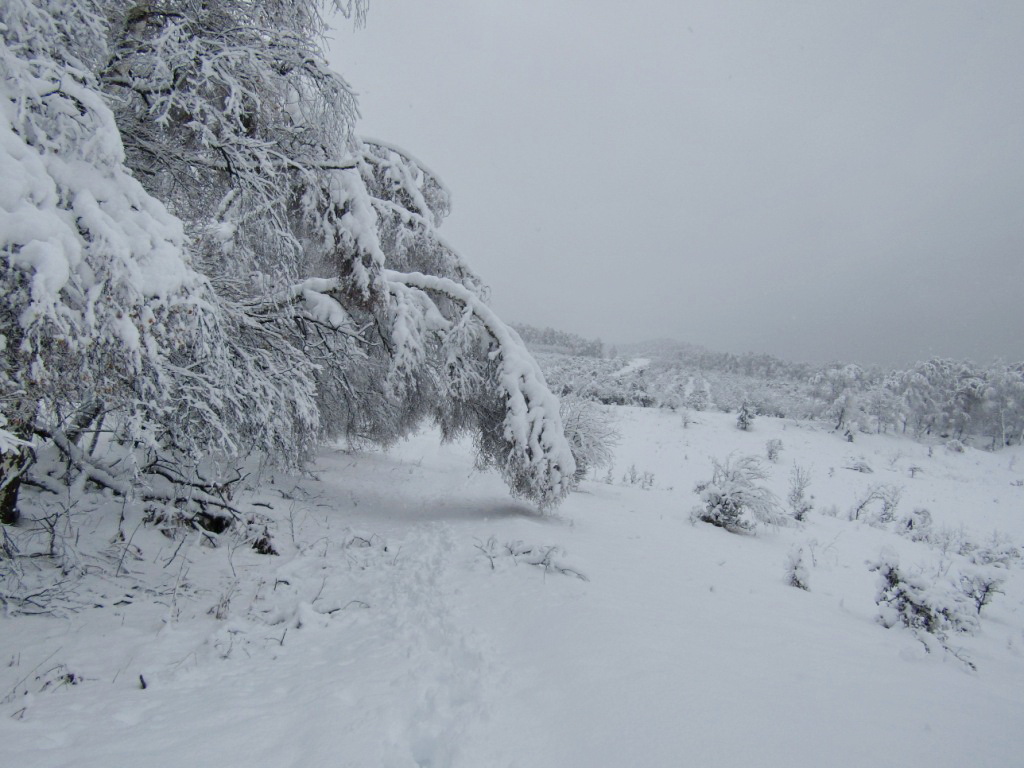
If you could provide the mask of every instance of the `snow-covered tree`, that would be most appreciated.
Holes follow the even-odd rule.
[[[1024,444],[1024,363],[1013,366],[997,365],[987,371],[982,408],[987,433],[995,446],[1004,447],[1013,443]]]
[[[745,401],[741,406],[736,421],[737,428],[743,431],[749,431],[756,416],[753,411]]]
[[[298,445],[315,424],[315,413],[305,412],[289,424],[279,415],[300,408],[312,396],[290,377],[270,374],[258,349],[241,349],[237,331],[209,280],[190,267],[187,237],[179,220],[141,186],[128,170],[118,128],[93,72],[105,50],[104,18],[89,4],[9,2],[0,11],[3,27],[0,155],[5,183],[0,195],[3,309],[0,313],[6,417],[16,437],[54,444],[80,470],[112,486],[109,463],[90,459],[96,440],[86,446],[86,435],[109,435],[112,442],[141,450],[127,466],[151,465],[159,454],[175,453],[175,463],[196,463],[202,455],[242,453],[254,440],[264,445]],[[7,466],[2,483],[7,493],[16,495],[18,482]],[[23,473],[32,462],[23,452],[18,471]]]
[[[73,469],[118,492],[129,492],[133,475],[146,472],[213,504],[215,466],[257,451],[289,464],[301,463],[319,439],[343,435],[387,443],[432,417],[449,437],[466,430],[476,433],[481,464],[498,466],[514,492],[546,507],[570,489],[575,468],[555,400],[521,341],[486,305],[486,288],[435,230],[449,210],[449,193],[430,171],[406,152],[355,136],[356,102],[349,84],[326,66],[320,45],[324,27],[319,0],[169,0],[157,5],[108,0],[11,0],[2,6],[0,156],[5,184],[0,196],[3,301],[0,326],[5,428],[15,439],[56,448]],[[33,456],[21,443],[6,453],[0,490],[13,495]],[[150,494],[173,501],[176,491],[148,484]],[[359,15],[366,4],[349,2],[342,9]],[[53,481],[40,474],[33,482],[49,488]]]
[[[859,416],[860,402],[859,394],[863,387],[865,376],[864,370],[854,364],[831,363],[812,376],[810,382],[814,396],[820,400],[822,405],[821,415],[833,421],[835,431],[855,428]]]

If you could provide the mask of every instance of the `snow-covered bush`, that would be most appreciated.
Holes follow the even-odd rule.
[[[879,574],[875,601],[879,608],[878,621],[886,627],[904,626],[916,631],[921,631],[944,638],[947,631],[970,632],[978,628],[976,603],[959,589],[939,581],[930,580],[921,574],[910,574],[900,567],[898,557],[890,550],[886,550],[868,567]]]
[[[576,480],[582,479],[588,470],[610,467],[614,459],[614,449],[619,440],[619,434],[615,427],[614,418],[607,407],[577,396],[569,395],[561,398],[560,412],[566,439],[570,446],[576,465]]]
[[[713,458],[713,475],[711,479],[697,484],[694,491],[700,496],[701,505],[691,512],[691,518],[734,531],[751,531],[759,524],[781,524],[782,514],[777,499],[771,491],[756,482],[766,478],[767,474],[759,458],[755,456],[736,457],[730,454],[723,463]]]
[[[686,396],[683,403],[686,408],[698,412],[706,410],[709,405],[709,398],[704,384],[695,384],[692,390]]]
[[[996,567],[1007,568],[1022,558],[1021,548],[1014,543],[1007,535],[994,531],[988,541],[969,552],[968,556],[972,563],[985,566],[991,565]]]
[[[785,569],[787,584],[809,592],[809,572],[806,566],[804,549],[800,546],[795,546],[790,550],[785,563]]]
[[[772,462],[776,462],[783,448],[783,442],[779,439],[770,439],[765,443],[766,458]]]
[[[805,496],[810,483],[810,472],[805,468],[795,464],[790,472],[789,486],[787,501],[795,520],[802,522],[813,508],[813,502]]]
[[[749,431],[755,418],[754,412],[745,401],[740,407],[736,422],[737,428],[743,431]]]
[[[982,608],[990,603],[996,594],[1002,594],[1001,587],[1005,581],[1004,577],[997,574],[991,569],[975,568],[968,572],[961,574],[959,583],[962,591],[973,603],[979,616]]]
[[[638,486],[644,490],[649,490],[653,488],[655,480],[654,472],[646,471],[640,472],[635,464],[631,464],[622,477],[622,484],[629,486]]]
[[[899,532],[913,540],[918,541],[927,540],[930,534],[933,522],[931,513],[927,508],[919,507],[913,510],[902,517],[899,522]]]
[[[869,507],[873,505],[877,506],[878,510],[873,523],[884,525],[893,522],[895,518],[895,511],[901,499],[903,490],[902,486],[887,484],[875,484],[864,490],[857,499],[847,515],[849,520],[859,520]]]

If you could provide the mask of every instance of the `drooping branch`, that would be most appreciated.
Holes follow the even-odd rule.
[[[417,272],[406,273],[386,269],[382,274],[386,281],[427,293],[439,294],[462,305],[478,319],[497,345],[495,356],[498,366],[497,384],[504,398],[505,416],[503,427],[504,439],[509,445],[508,466],[502,468],[506,476],[517,478],[512,490],[533,496],[542,507],[555,503],[571,490],[576,465],[570,447],[564,436],[557,398],[551,393],[537,364],[525,348],[517,333],[506,325],[478,296],[464,286],[446,278]]]

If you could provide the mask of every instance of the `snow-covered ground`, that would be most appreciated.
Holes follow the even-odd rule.
[[[1024,757],[1024,590],[1018,558],[988,569],[1006,579],[974,634],[950,633],[946,649],[877,622],[877,575],[867,567],[888,546],[905,568],[939,584],[970,568],[970,543],[992,550],[1024,543],[1024,451],[1018,448],[994,454],[968,449],[960,453],[891,436],[858,435],[852,444],[816,425],[761,418],[749,433],[735,429],[735,416],[699,412],[687,427],[677,413],[615,408],[623,437],[614,471],[586,480],[555,514],[543,516],[508,498],[499,477],[473,472],[469,444],[442,445],[427,431],[386,453],[322,452],[312,478],[268,477],[245,504],[268,519],[280,557],[259,555],[227,533],[218,549],[203,545],[199,536],[172,540],[128,515],[128,540],[88,553],[118,530],[110,509],[72,509],[70,530],[79,537],[77,565],[89,575],[68,580],[61,604],[79,607],[66,615],[1,618],[0,737],[6,766],[235,766],[559,766],[1011,766]],[[806,522],[739,535],[690,520],[696,482],[711,477],[711,458],[763,453],[771,438],[784,444],[766,483],[784,502],[794,462],[810,471],[814,508]],[[903,487],[896,518],[923,506],[934,516],[932,543],[914,541],[877,522],[877,504],[850,522],[848,511],[871,485]],[[802,547],[810,591],[788,585],[786,563]]]

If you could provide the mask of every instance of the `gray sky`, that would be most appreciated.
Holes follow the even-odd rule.
[[[363,134],[403,146],[434,170],[453,191],[454,211],[441,230],[492,288],[492,305],[505,319],[555,327],[614,342],[667,336],[725,351],[764,351],[794,360],[899,364],[937,354],[989,362],[994,356],[1024,360],[1024,1],[858,0],[757,1],[693,0],[373,0],[366,29],[339,25],[332,44],[332,64],[360,93]]]

